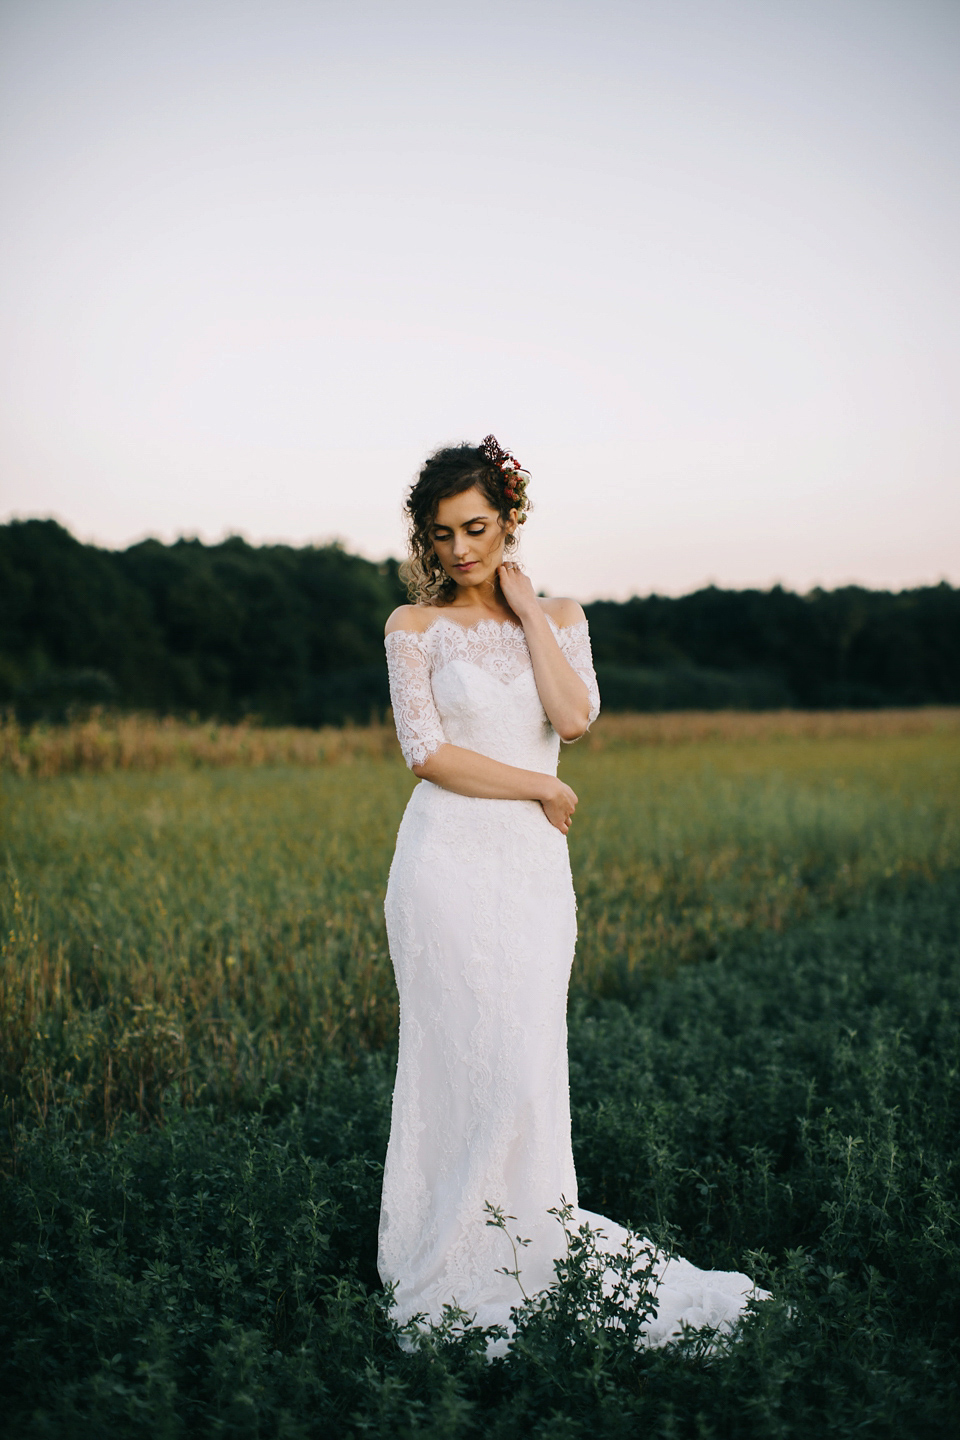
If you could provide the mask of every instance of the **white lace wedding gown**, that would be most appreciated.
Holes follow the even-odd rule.
[[[448,1303],[470,1313],[479,1325],[506,1324],[521,1295],[516,1279],[501,1273],[515,1264],[506,1235],[487,1224],[486,1202],[516,1217],[509,1231],[532,1241],[519,1252],[523,1287],[531,1296],[554,1282],[554,1259],[566,1250],[562,1228],[548,1211],[565,1200],[578,1206],[569,1114],[566,1018],[567,992],[576,939],[575,901],[565,837],[548,822],[538,802],[467,798],[423,780],[413,792],[400,826],[385,902],[388,939],[400,996],[400,1043],[380,1220],[379,1271],[384,1283],[396,1283],[394,1315],[401,1323],[420,1313],[437,1322]],[[556,774],[560,742],[541,705],[523,629],[489,620],[467,629],[441,613],[422,634],[395,630],[386,640],[392,703],[400,743],[408,765],[419,764],[446,741],[524,769]],[[658,1258],[658,1313],[646,1329],[647,1344],[664,1344],[687,1325],[731,1328],[756,1290],[744,1274],[700,1271],[685,1260]],[[563,654],[589,687],[592,720],[600,709],[586,623],[560,628],[552,624]],[[610,1220],[575,1208],[573,1219],[604,1231],[603,1249],[621,1247],[628,1233]]]

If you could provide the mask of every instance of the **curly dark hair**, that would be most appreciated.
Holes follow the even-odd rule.
[[[428,457],[406,498],[404,509],[408,525],[409,557],[399,568],[412,602],[445,602],[453,597],[457,584],[443,569],[434,551],[430,533],[440,501],[477,486],[496,511],[502,526],[515,510],[518,526],[524,523],[531,508],[526,492],[529,476],[510,453],[502,449],[494,437],[489,434],[478,447],[465,443],[440,449]],[[507,534],[504,547],[511,550],[517,543],[515,534]]]

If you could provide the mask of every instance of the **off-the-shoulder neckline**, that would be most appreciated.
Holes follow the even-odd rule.
[[[452,620],[447,615],[440,615],[422,630],[399,628],[391,632],[385,637],[388,641],[393,635],[405,635],[422,638],[439,625],[444,624],[468,634],[477,632],[485,628],[500,630],[508,629],[523,632],[522,623],[508,620],[502,621],[486,618],[476,622],[472,625],[465,625]],[[571,631],[587,625],[586,620],[580,620],[569,626],[561,626],[548,614],[544,613],[552,629],[559,634],[565,631]]]

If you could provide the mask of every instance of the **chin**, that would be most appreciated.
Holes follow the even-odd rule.
[[[455,571],[451,577],[458,586],[465,588],[472,588],[490,580],[495,571],[485,569],[481,574],[475,569],[464,575],[460,575]]]

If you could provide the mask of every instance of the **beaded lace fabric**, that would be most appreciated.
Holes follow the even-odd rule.
[[[565,1237],[549,1210],[565,1200],[574,1206],[574,1221],[602,1229],[609,1251],[627,1242],[625,1229],[579,1208],[570,1132],[566,1019],[567,992],[576,939],[576,907],[565,837],[549,823],[537,801],[471,799],[423,780],[414,790],[399,829],[385,903],[388,938],[400,996],[400,1043],[380,1220],[379,1269],[383,1282],[395,1284],[395,1315],[401,1323],[419,1315],[437,1322],[445,1305],[457,1305],[483,1325],[510,1324],[510,1311],[521,1299],[516,1279],[501,1272],[514,1263],[507,1237],[487,1223],[486,1202],[516,1217],[510,1230],[531,1240],[521,1253],[522,1285],[529,1295],[550,1286]],[[421,634],[395,630],[386,640],[393,708],[402,751],[412,767],[449,742],[521,768],[556,773],[560,742],[541,705],[523,629],[489,620],[469,629],[441,616]],[[664,1344],[686,1324],[731,1329],[754,1288],[746,1275],[699,1271],[685,1260],[658,1258],[658,1312],[647,1328],[647,1344]],[[586,623],[559,628],[552,623],[561,651],[589,688],[591,721],[600,709]]]

